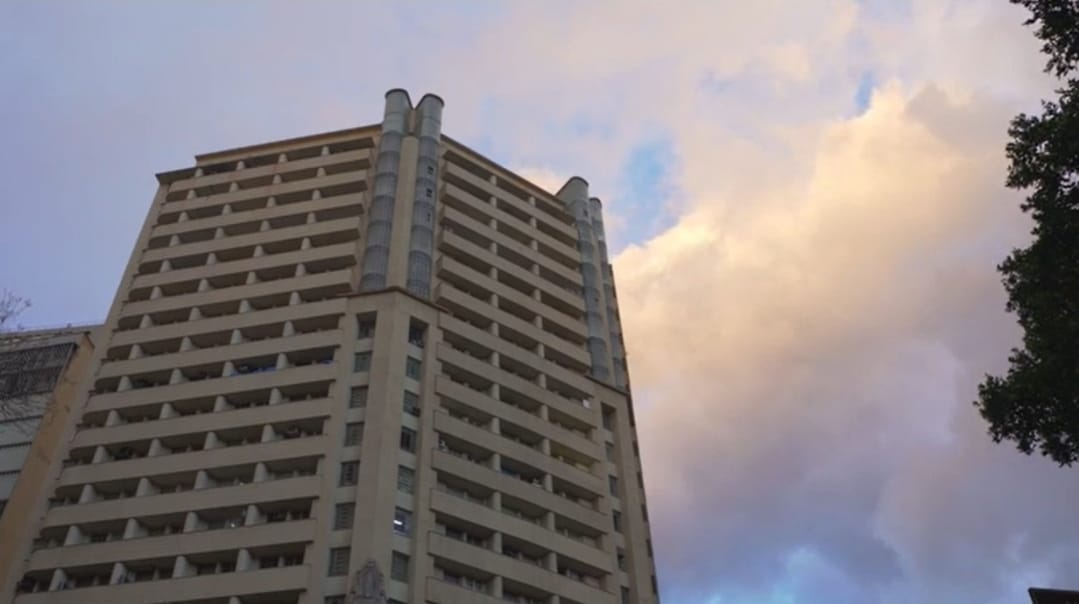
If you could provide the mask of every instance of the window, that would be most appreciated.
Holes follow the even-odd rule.
[[[653,592],[653,593],[658,595],[658,585],[657,580],[655,574],[651,575],[651,581]]]
[[[407,378],[420,379],[421,375],[422,365],[421,361],[412,357],[408,357],[406,360],[405,373]]]
[[[370,352],[362,352],[360,353],[356,353],[354,357],[354,372],[366,372],[370,370],[371,354]]]
[[[621,547],[617,547],[617,565],[620,570],[626,570],[626,561],[625,550]]]
[[[375,329],[375,317],[371,316],[357,317],[357,338],[361,340],[371,338],[373,337]]]
[[[608,406],[604,405],[602,409],[602,424],[604,428],[609,430],[613,430],[614,420],[614,409]]]
[[[402,428],[400,436],[400,448],[405,451],[412,453],[416,451],[417,442],[416,433],[414,430],[407,428]]]
[[[414,320],[410,322],[408,337],[408,342],[416,347],[423,348],[425,340],[426,325]]]
[[[405,466],[398,466],[397,483],[397,489],[402,492],[412,494],[414,491],[414,472],[412,469]]]
[[[629,588],[623,586],[621,589],[621,604],[630,604],[630,592]]]
[[[621,513],[617,510],[613,510],[612,515],[613,527],[615,531],[620,532],[622,531]]]
[[[605,445],[606,449],[606,456],[608,461],[614,461],[614,447],[612,443],[606,441]]]
[[[335,596],[327,596],[324,600],[324,604],[345,604],[344,595],[337,595]]]
[[[401,535],[407,536],[411,534],[412,522],[412,515],[410,511],[399,508],[395,508],[393,524],[393,531]]]
[[[420,400],[418,395],[405,390],[403,398],[403,407],[405,412],[411,415],[418,417],[420,416]]]
[[[333,530],[342,530],[352,528],[354,516],[355,506],[355,502],[348,502],[335,505]]]
[[[617,477],[613,476],[609,476],[609,491],[611,495],[617,497],[618,495],[618,481]]]
[[[368,386],[356,386],[351,388],[349,403],[349,408],[359,408],[366,407],[368,395]]]
[[[392,553],[390,574],[392,579],[404,582],[408,581],[409,556],[395,551]]]
[[[647,508],[645,504],[641,504],[641,506],[642,516],[645,522],[649,521],[648,515]]]
[[[364,424],[363,422],[347,423],[345,429],[344,442],[344,446],[357,446],[362,444],[362,440]]]
[[[329,553],[328,576],[343,576],[347,574],[349,566],[350,552],[350,548],[346,547],[340,548],[331,548]]]
[[[339,486],[351,486],[357,484],[358,479],[359,461],[350,461],[348,462],[343,462],[340,467],[339,482]]]

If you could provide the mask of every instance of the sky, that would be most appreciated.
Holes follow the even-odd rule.
[[[661,590],[665,604],[1006,604],[1024,602],[1030,584],[1079,588],[1079,473],[992,443],[972,403],[983,374],[1002,371],[1019,334],[994,267],[1011,249],[1026,243],[1031,224],[1018,209],[1022,194],[1003,188],[1007,122],[1019,111],[1034,111],[1053,88],[1022,10],[1003,0],[768,0],[536,2],[237,2],[6,2],[0,5],[0,285],[33,301],[19,321],[29,327],[103,320],[155,190],[154,173],[192,165],[195,153],[378,122],[386,89],[404,86],[415,99],[430,91],[445,99],[444,132],[554,191],[572,174],[584,176],[604,205],[629,355]]]

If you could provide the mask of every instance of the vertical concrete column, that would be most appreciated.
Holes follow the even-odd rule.
[[[166,449],[159,438],[153,438],[148,449],[147,457],[155,457],[161,455],[166,454],[167,450]]]
[[[491,584],[492,588],[492,596],[496,599],[501,599],[503,595],[503,578],[499,575],[493,575]]]
[[[236,563],[236,571],[241,572],[249,570],[253,568],[253,560],[249,551],[245,548],[239,550]]]
[[[603,290],[605,319],[607,324],[611,358],[612,380],[615,385],[621,388],[628,387],[628,377],[625,367],[625,351],[620,318],[617,308],[617,302],[613,279],[613,271],[609,261],[602,212],[602,202],[597,198],[590,198],[589,203],[596,246]]]
[[[95,449],[94,454],[91,461],[94,464],[103,463],[109,460],[110,456],[104,446],[98,445]]]
[[[53,573],[49,587],[49,591],[57,591],[65,588],[66,584],[66,573],[61,569],[56,569]]]
[[[400,165],[402,142],[406,133],[411,105],[407,92],[395,88],[386,94],[380,142],[376,161],[360,280],[360,291],[373,291],[386,287],[392,238],[393,218]]]
[[[140,477],[136,490],[136,497],[140,497],[155,494],[157,491],[147,477]]]
[[[249,504],[246,508],[244,526],[250,526],[258,524],[262,522],[262,515],[259,511],[257,506],[253,504]]]
[[[81,529],[76,525],[70,525],[65,535],[64,546],[69,546],[81,543],[83,539],[83,535]]]
[[[269,472],[267,466],[262,462],[255,463],[256,464],[253,476],[253,482],[263,482],[269,479]]]
[[[159,415],[159,420],[168,419],[176,416],[178,414],[170,403],[163,403]]]
[[[199,520],[197,515],[194,511],[190,511],[185,514],[185,519],[183,527],[183,531],[184,533],[197,531],[199,527]]]
[[[122,583],[124,581],[127,571],[123,563],[119,562],[115,562],[111,573],[109,583],[113,585]]]
[[[121,423],[121,419],[117,411],[114,409],[108,412],[106,421],[105,426],[110,427],[118,425]]]
[[[190,576],[191,572],[190,566],[186,558],[181,555],[176,557],[172,574],[172,578],[181,578]]]
[[[195,490],[205,489],[211,486],[211,479],[208,474],[205,470],[198,470],[196,476],[194,487]]]
[[[572,177],[557,194],[574,218],[578,236],[579,268],[583,284],[583,296],[585,304],[585,320],[588,333],[587,344],[591,361],[591,374],[594,378],[605,381],[610,380],[610,360],[607,340],[608,332],[605,321],[605,308],[602,297],[602,283],[601,268],[598,256],[587,183],[581,177]]]
[[[501,511],[501,493],[498,491],[493,491],[491,496],[491,500],[490,504],[493,509]]]
[[[412,211],[406,289],[424,300],[430,298],[431,288],[436,207],[438,191],[441,118],[444,104],[441,98],[427,93],[420,101],[416,109],[416,123],[414,132],[417,136],[418,142]]]
[[[231,406],[224,395],[216,395],[213,411],[215,412],[222,412],[228,410]]]

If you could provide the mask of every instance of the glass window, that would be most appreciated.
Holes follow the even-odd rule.
[[[422,368],[422,362],[419,360],[409,356],[406,360],[406,364],[405,371],[406,377],[412,378],[417,380],[421,378]]]
[[[395,551],[392,553],[390,574],[392,579],[404,582],[407,582],[408,578],[409,556]]]
[[[403,398],[403,407],[405,412],[411,415],[418,417],[420,416],[420,400],[419,395],[405,390]]]
[[[613,476],[609,476],[609,491],[611,495],[617,497],[618,495],[618,481],[617,477]]]
[[[393,530],[397,533],[406,536],[411,535],[412,523],[412,515],[410,511],[397,507],[399,508],[395,508],[393,524]]]
[[[350,461],[348,462],[343,462],[340,467],[339,482],[339,486],[347,486],[356,485],[358,480],[359,461]]]
[[[354,372],[366,372],[370,370],[371,356],[371,352],[362,352],[360,353],[356,353],[354,357]]]
[[[612,513],[612,517],[613,527],[615,531],[620,532],[622,531],[621,515],[619,511],[613,509]]]
[[[340,530],[352,528],[354,516],[355,506],[354,502],[336,504],[334,515],[334,530]]]
[[[411,494],[414,490],[414,472],[412,469],[405,466],[398,466],[397,485],[397,489],[400,491]]]
[[[350,408],[359,408],[366,407],[368,396],[368,386],[356,386],[351,388],[349,403]]]
[[[413,345],[423,349],[425,339],[426,325],[414,320],[410,322],[408,337],[408,342]]]
[[[357,339],[365,339],[372,338],[374,334],[376,321],[374,316],[362,316],[357,318]]]
[[[416,433],[414,430],[407,428],[402,428],[400,436],[400,448],[405,451],[412,453],[416,451],[417,442]]]
[[[329,553],[328,576],[342,576],[347,574],[349,566],[350,552],[350,548],[346,547],[340,548],[331,548]]]
[[[355,422],[353,423],[348,423],[345,428],[344,446],[357,446],[362,444],[362,440],[364,424],[363,422]]]

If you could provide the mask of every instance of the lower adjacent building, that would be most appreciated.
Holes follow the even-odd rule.
[[[159,186],[94,352],[90,380],[75,402],[75,415],[49,479],[49,505],[38,508],[34,546],[19,566],[16,604],[111,604],[117,602],[189,604],[328,604],[391,603],[652,604],[658,602],[647,506],[614,278],[607,255],[601,203],[579,176],[550,193],[442,134],[442,99],[428,94],[415,105],[403,90],[387,92],[383,119],[374,125],[204,154],[192,166],[158,175]]]
[[[84,388],[82,382],[88,376],[94,348],[94,326],[50,330],[28,331],[0,334],[0,586],[5,594],[12,591],[22,566],[33,547],[35,528],[46,507],[49,496],[50,467],[57,462],[64,449],[62,439],[74,416],[73,411]]]

